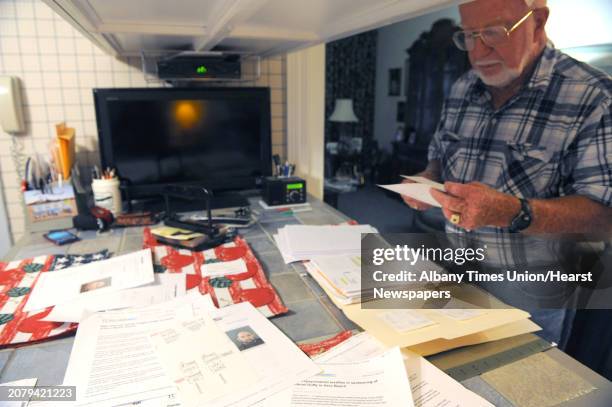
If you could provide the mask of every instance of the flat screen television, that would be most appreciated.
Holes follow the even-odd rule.
[[[203,186],[213,191],[251,189],[257,186],[261,178],[271,174],[270,96],[268,88],[149,88],[93,89],[102,166],[114,168],[126,186],[130,198],[148,197],[160,194],[167,184],[183,184]]]

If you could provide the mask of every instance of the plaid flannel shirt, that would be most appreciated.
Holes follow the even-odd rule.
[[[542,199],[573,195],[581,195],[608,206],[612,206],[612,80],[609,75],[567,56],[548,43],[526,85],[497,111],[493,109],[490,94],[472,69],[457,80],[444,104],[440,123],[429,147],[429,160],[440,160],[443,180],[464,183],[478,181],[505,193],[528,199],[533,198]],[[498,253],[491,253],[491,260],[500,264],[529,264],[531,255],[525,253],[526,237],[510,233],[507,228],[486,227],[469,233],[447,222],[447,232],[460,232],[463,238],[479,240],[478,244],[488,244],[502,250]],[[536,260],[541,254],[537,249],[534,254]]]

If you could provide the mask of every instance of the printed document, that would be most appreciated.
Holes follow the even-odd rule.
[[[399,348],[395,347],[379,355],[365,360],[340,363],[329,362],[323,363],[318,362],[323,372],[311,378],[294,385],[290,390],[279,393],[266,401],[262,406],[282,406],[319,407],[335,405],[362,407],[376,406],[403,407],[409,407],[414,405],[411,397],[410,386]]]
[[[154,281],[151,250],[147,249],[58,271],[40,273],[35,286],[23,310],[28,312],[101,294],[148,284]]]
[[[415,407],[437,407],[441,406],[456,407],[494,407],[489,402],[464,387],[424,358],[405,349],[402,352],[412,392],[412,396]],[[382,354],[385,350],[384,345],[365,331],[352,337],[316,358],[315,362],[322,366],[326,363],[348,363],[367,359]]]
[[[202,277],[215,277],[238,274],[244,273],[248,271],[246,262],[241,258],[235,260],[222,262],[210,263],[209,264],[205,263],[201,265],[201,269]]]
[[[99,294],[95,296],[91,296],[67,303],[56,305],[47,316],[41,320],[47,321],[68,322],[79,322],[94,312],[127,308],[132,307],[142,307],[164,302],[185,295],[186,291],[186,275],[183,273],[156,273],[154,282],[145,286]]]
[[[252,405],[319,373],[322,370],[287,337],[250,303],[244,302],[217,310],[213,319],[217,325],[233,343],[246,359],[249,364],[255,371],[256,380],[251,386],[245,386],[241,391],[216,399],[206,406],[248,406]]]
[[[87,318],[79,325],[66,372],[63,384],[77,386],[77,399],[76,406],[113,406],[153,399],[166,400],[174,399],[176,389],[159,361],[149,337],[150,333],[166,326],[178,320],[182,321],[191,319],[203,313],[209,313],[216,309],[209,296],[203,296],[197,291],[171,301],[143,308],[97,313]]]
[[[217,326],[209,315],[203,315],[189,321],[177,322],[160,331],[155,332],[150,335],[156,353],[167,374],[175,385],[182,407],[196,407],[213,403],[214,399],[233,393],[237,393],[257,382],[258,378],[257,372],[249,364],[245,356]],[[244,334],[241,338],[249,339]]]
[[[189,377],[193,384],[201,385],[196,367],[202,370],[206,367],[217,380],[223,381],[219,373],[229,382],[224,386],[225,390],[232,388],[237,368],[242,362],[233,359],[236,351],[245,360],[248,367],[239,369],[250,377],[239,381],[239,387],[204,404],[212,406],[240,406],[253,404],[320,372],[319,368],[288,338],[249,303],[242,303],[219,309],[214,308],[210,297],[191,292],[170,302],[144,308],[98,313],[86,319],[80,324],[68,365],[64,384],[77,386],[77,406],[114,406],[137,402],[144,406],[171,406],[175,401],[182,402],[181,396],[189,403],[191,398],[184,393],[185,388],[178,387],[172,382],[176,377],[173,362],[168,360],[168,347],[161,351],[164,356],[159,357],[160,339],[152,340],[150,335],[176,328],[177,321],[193,330],[192,335],[202,335],[203,326],[193,321],[209,314],[217,327],[231,343],[232,354],[224,352],[227,341],[218,349],[213,349],[220,341],[217,334],[210,347],[206,340],[197,347],[184,348],[184,352],[206,356],[223,353],[230,358],[232,368],[226,371],[217,370],[226,365],[218,360],[200,358],[200,364],[185,364],[179,367],[185,378]],[[163,339],[169,342],[173,335],[168,333]]]

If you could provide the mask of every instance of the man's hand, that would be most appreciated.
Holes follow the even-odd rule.
[[[432,208],[432,206],[428,204],[410,197],[403,195],[401,195],[401,196],[403,200],[407,205],[413,209],[423,211]],[[409,179],[403,179],[402,183],[413,183],[415,182]]]
[[[500,192],[486,185],[476,182],[465,184],[445,182],[446,193],[433,189],[430,194],[441,204],[444,215],[451,222],[469,231],[486,226],[508,227],[513,219],[520,211],[520,202],[518,198]]]

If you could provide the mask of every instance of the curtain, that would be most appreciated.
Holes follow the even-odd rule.
[[[374,122],[375,85],[376,75],[376,54],[377,32],[374,30],[332,42],[326,44],[326,73],[325,96],[325,128],[326,140],[338,141],[340,125],[345,126],[352,136],[362,138],[365,143],[372,139]],[[354,113],[360,121],[356,123],[333,123],[326,120],[333,113],[336,98],[349,98],[353,100]]]

